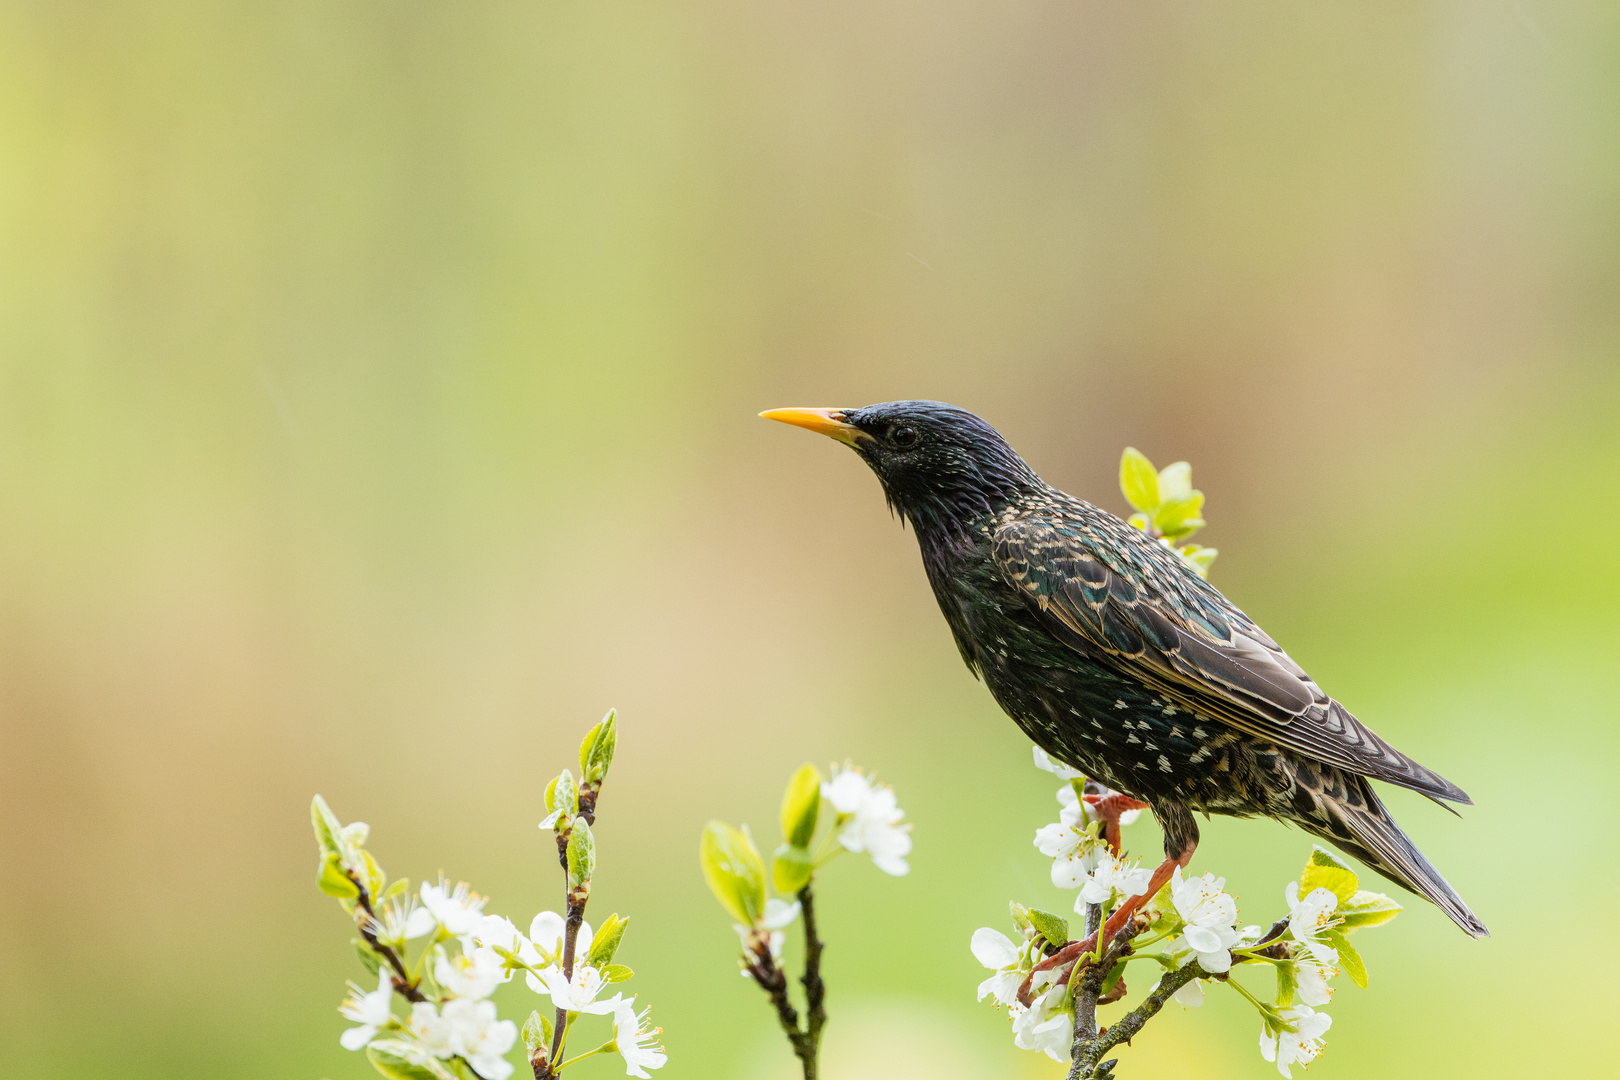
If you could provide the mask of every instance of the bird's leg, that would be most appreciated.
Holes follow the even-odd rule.
[[[1088,809],[1092,816],[1103,822],[1103,835],[1111,850],[1117,855],[1122,853],[1122,842],[1120,818],[1123,813],[1133,810],[1147,809],[1149,804],[1120,793],[1105,788],[1102,794],[1088,794],[1085,799]]]
[[[1017,1000],[1026,1007],[1031,1003],[1030,988],[1036,973],[1072,964],[1089,953],[1096,951],[1099,942],[1110,943],[1146,903],[1162,889],[1178,867],[1184,867],[1189,862],[1196,845],[1189,843],[1179,855],[1167,856],[1154,872],[1144,893],[1130,898],[1117,910],[1111,914],[1099,933],[1092,934],[1082,941],[1070,942],[1051,956],[1037,964],[1019,988]]]

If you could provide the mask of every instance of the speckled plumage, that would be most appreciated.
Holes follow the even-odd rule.
[[[990,426],[968,412],[937,402],[890,402],[832,414],[851,430],[843,436],[878,474],[889,502],[915,529],[931,585],[964,660],[985,682],[999,704],[1041,748],[1109,786],[1148,803],[1164,829],[1167,856],[1186,857],[1198,841],[1194,811],[1290,821],[1342,848],[1399,884],[1432,900],[1467,932],[1482,936],[1486,929],[1393,821],[1368,782],[1381,779],[1443,801],[1469,802],[1462,790],[1391,747],[1324,692],[1253,622],[1172,552],[1115,516],[1044,483]]]

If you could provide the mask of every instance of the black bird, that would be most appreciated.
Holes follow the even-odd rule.
[[[915,531],[930,583],[964,661],[1026,734],[1053,757],[1150,806],[1163,830],[1166,856],[1147,895],[1190,859],[1199,839],[1194,812],[1284,819],[1338,846],[1400,885],[1430,900],[1473,937],[1487,936],[1487,929],[1396,824],[1368,782],[1377,779],[1441,800],[1470,804],[1463,790],[1394,749],[1327,694],[1247,616],[1164,546],[1111,514],[1046,484],[989,424],[965,410],[935,401],[897,401],[855,409],[777,409],[760,415],[825,434],[852,447],[879,477],[887,502]],[[1117,915],[1105,935],[1124,923]]]

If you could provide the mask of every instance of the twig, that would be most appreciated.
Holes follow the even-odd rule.
[[[820,976],[820,964],[823,944],[817,932],[811,886],[807,884],[798,894],[804,923],[806,947],[804,972],[801,981],[805,989],[807,1006],[806,1029],[798,1051],[803,1067],[804,1080],[816,1080],[818,1065],[819,1045],[827,1018],[824,1006],[825,988]]]
[[[582,924],[590,890],[590,880],[586,880],[576,887],[567,888],[568,874],[567,847],[572,828],[571,824],[569,829],[558,831],[556,836],[560,862],[564,873],[566,911],[564,936],[560,961],[564,980],[571,983],[579,932]],[[566,1009],[558,1007],[556,1014],[549,1061],[543,1074],[536,1068],[536,1080],[548,1080],[558,1075],[562,1049],[567,1029],[568,1013]],[[599,781],[585,785],[579,800],[579,814],[589,825],[594,824],[596,805],[602,785]]]
[[[358,890],[357,907],[365,913],[365,918],[356,918],[357,926],[364,940],[394,970],[393,985],[394,989],[412,1003],[421,1002],[427,1000],[410,977],[402,959],[394,948],[380,942],[370,927],[376,919],[374,908],[368,891],[353,873],[345,872]]]

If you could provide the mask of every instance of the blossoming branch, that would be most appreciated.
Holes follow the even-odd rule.
[[[320,852],[319,885],[353,920],[359,935],[353,943],[362,964],[376,980],[375,990],[355,983],[338,1012],[354,1024],[340,1035],[340,1044],[350,1051],[362,1051],[378,1071],[393,1080],[507,1080],[515,1069],[507,1057],[521,1035],[515,1021],[500,1018],[491,996],[520,972],[529,991],[550,999],[555,1018],[534,1009],[520,1031],[535,1080],[552,1080],[568,1067],[597,1055],[618,1054],[628,1075],[646,1079],[667,1060],[646,1012],[621,993],[601,997],[607,986],[628,981],[634,972],[614,962],[629,920],[612,913],[594,934],[584,917],[596,864],[594,825],[599,796],[616,748],[616,714],[611,712],[585,736],[579,754],[580,779],[565,769],[546,789],[547,816],[540,826],[552,834],[565,879],[564,912],[539,911],[523,934],[509,918],[485,911],[488,901],[464,883],[424,882],[414,894],[406,878],[390,882],[366,846],[370,827],[360,822],[342,826],[319,794],[313,800],[312,817]],[[569,1058],[567,1049],[577,1021],[586,1016],[611,1017],[611,1034],[597,1045]],[[409,1008],[403,1016],[393,1012],[396,996]]]

